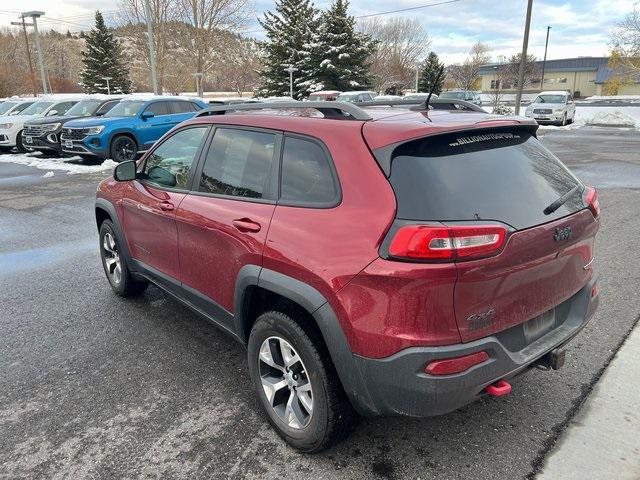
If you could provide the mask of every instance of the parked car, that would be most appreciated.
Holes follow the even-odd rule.
[[[47,98],[43,96],[43,99],[36,101],[16,115],[7,115],[0,117],[0,148],[6,151],[16,148],[19,152],[23,153],[27,151],[23,141],[23,130],[25,122],[37,117],[56,116],[63,115],[82,98],[77,98],[65,97],[62,99],[54,97]]]
[[[135,159],[139,152],[147,150],[164,134],[178,124],[193,117],[197,111],[205,107],[205,103],[200,100],[181,97],[146,97],[125,98],[100,118],[79,119],[70,121],[63,126],[61,137],[62,149],[64,153],[78,155],[84,158],[110,158],[117,162]]]
[[[12,115],[16,115],[22,112],[26,108],[33,104],[38,99],[34,98],[10,98],[5,100],[0,106],[0,116]]]
[[[406,98],[398,95],[376,95],[373,100],[376,101],[386,101],[403,100]]]
[[[330,90],[328,91],[318,91],[311,94],[307,97],[306,101],[335,101],[342,92],[334,90]]]
[[[272,103],[278,103],[285,102],[298,101],[293,98],[289,96],[271,96],[273,97],[268,97],[255,99],[261,101],[259,102]]]
[[[232,98],[223,98],[211,99],[207,101],[208,104],[213,105],[230,105],[250,103],[260,103],[260,100],[253,98],[247,98],[236,97]]]
[[[453,91],[442,92],[439,97],[441,99],[448,99],[463,100],[479,106],[482,104],[480,96],[476,92],[467,90],[451,90]]]
[[[573,122],[575,118],[576,106],[574,101],[572,95],[565,91],[544,91],[537,95],[526,109],[525,114],[527,117],[534,118],[539,124],[552,123],[563,126]]]
[[[401,98],[405,100],[413,100],[426,101],[429,95],[429,93],[424,93],[418,92],[420,93],[410,93]],[[432,94],[430,99],[435,99],[439,98],[437,94]]]
[[[63,115],[49,116],[30,120],[25,123],[22,136],[24,144],[28,149],[47,152],[62,153],[62,147],[60,139],[60,134],[63,127],[67,122],[81,118],[92,117],[101,117],[122,100],[118,97],[102,96],[95,96],[78,102]]]
[[[351,92],[344,92],[339,95],[336,101],[341,102],[352,103],[356,103],[372,101],[375,97],[377,95],[376,92],[370,91],[355,91]]]
[[[226,115],[220,106],[209,117],[206,110],[163,137],[139,162],[124,162],[98,188],[95,208],[102,264],[113,291],[122,297],[141,293],[151,281],[246,345],[251,385],[275,430],[294,447],[309,452],[325,448],[347,431],[354,414],[428,416],[450,412],[484,396],[500,397],[512,391],[508,380],[535,364],[558,369],[564,360],[564,346],[589,322],[599,302],[594,262],[594,241],[601,222],[596,190],[581,183],[537,138],[534,120],[506,118],[498,123],[487,113],[432,110],[426,123],[423,111],[366,109],[334,101],[317,108],[325,117],[240,114]],[[255,108],[307,108],[290,104]]]

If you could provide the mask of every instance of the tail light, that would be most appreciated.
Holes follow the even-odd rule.
[[[486,361],[490,358],[485,351],[483,351],[464,356],[440,360],[436,360],[429,363],[425,368],[425,373],[432,375],[449,375],[462,372],[467,370],[474,366]]]
[[[496,255],[503,246],[507,233],[506,228],[495,225],[456,226],[448,227],[417,225],[407,225],[400,228],[396,233],[389,247],[389,254],[394,257],[399,258],[433,260],[451,260],[460,259],[465,260]]]
[[[598,219],[600,215],[600,206],[597,194],[596,188],[591,186],[586,188],[583,197],[585,202],[588,206],[592,213],[595,219]]]

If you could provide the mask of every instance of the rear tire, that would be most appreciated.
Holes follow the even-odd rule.
[[[100,244],[100,255],[105,273],[114,292],[120,296],[125,297],[133,296],[142,293],[147,287],[149,283],[145,280],[138,280],[133,278],[129,269],[125,256],[120,254],[122,251],[111,220],[104,220],[100,227],[99,234]]]
[[[261,315],[254,324],[248,341],[248,361],[250,374],[257,394],[271,424],[279,435],[292,447],[308,453],[318,452],[332,445],[349,432],[356,416],[342,388],[334,368],[321,341],[308,333],[288,315],[277,311],[270,311]]]
[[[560,123],[561,126],[566,126],[567,124],[567,116],[566,112],[563,116],[563,117]]]

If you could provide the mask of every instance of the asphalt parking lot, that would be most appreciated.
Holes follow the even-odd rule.
[[[600,310],[582,333],[570,344],[566,367],[556,373],[532,370],[513,381],[513,393],[505,398],[483,400],[446,416],[420,420],[397,418],[363,419],[352,436],[333,449],[318,455],[301,455],[284,445],[266,422],[251,391],[243,347],[154,287],[134,301],[113,296],[100,266],[93,209],[94,191],[104,173],[43,176],[46,171],[27,166],[0,162],[0,478],[144,478],[421,479],[532,478],[551,446],[597,381],[607,363],[638,320],[640,312],[640,154],[640,134],[636,131],[583,128],[575,130],[544,129],[541,140],[587,182],[599,186],[603,220],[596,251],[601,293]]]

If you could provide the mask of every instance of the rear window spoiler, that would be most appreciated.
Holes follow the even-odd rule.
[[[539,125],[534,121],[525,121],[518,118],[519,124],[513,124],[513,119],[489,119],[460,129],[454,129],[422,137],[416,137],[400,141],[374,150],[373,154],[377,162],[387,178],[391,176],[391,165],[394,151],[398,147],[406,143],[424,138],[436,137],[442,135],[447,135],[460,132],[467,132],[472,133],[478,131],[488,131],[509,129],[512,130],[524,130],[535,136]]]

